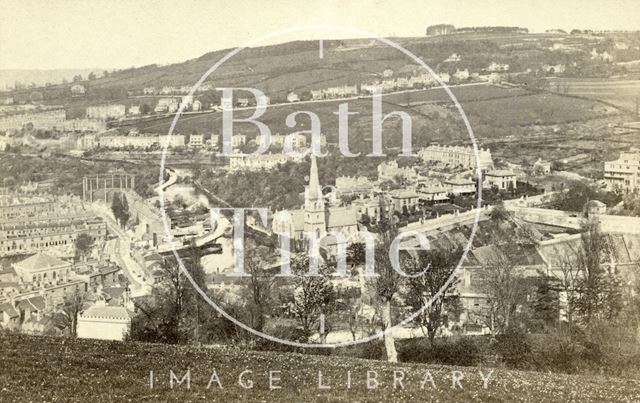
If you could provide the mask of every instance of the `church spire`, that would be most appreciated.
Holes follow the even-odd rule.
[[[316,159],[314,154],[311,154],[311,166],[309,179],[308,196],[308,202],[313,203],[318,201],[322,199],[322,194],[319,182],[318,171]]]

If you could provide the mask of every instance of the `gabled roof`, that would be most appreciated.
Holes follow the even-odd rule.
[[[14,266],[18,267],[23,270],[28,271],[34,271],[41,270],[49,268],[57,268],[61,267],[70,266],[70,263],[69,263],[45,253],[36,253],[36,254],[14,264]]]
[[[37,296],[22,300],[18,302],[17,307],[23,310],[27,309],[31,310],[44,311],[46,304],[44,298],[41,296]]]

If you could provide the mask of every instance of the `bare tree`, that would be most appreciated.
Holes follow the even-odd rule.
[[[163,279],[159,285],[154,288],[152,293],[147,300],[137,302],[136,306],[141,313],[135,318],[136,326],[132,326],[132,335],[135,339],[143,341],[156,341],[172,344],[180,344],[190,342],[199,342],[201,337],[200,326],[206,322],[208,316],[201,314],[208,310],[206,303],[195,290],[191,283],[174,258],[168,258],[163,261],[160,269],[163,275]],[[199,253],[196,248],[190,248],[182,259],[189,274],[200,288],[205,290],[204,273],[199,261]]]
[[[522,270],[517,264],[517,256],[522,253],[519,247],[515,246],[510,248],[512,250],[508,253],[502,253],[496,248],[496,252],[480,270],[481,288],[487,299],[487,303],[489,308],[489,324],[492,331],[496,333],[504,333],[509,327],[513,325],[512,320],[520,303],[522,302],[525,293],[524,286],[524,278]]]
[[[578,294],[576,308],[580,314],[583,322],[588,325],[593,324],[595,319],[614,319],[622,308],[621,284],[610,263],[611,252],[597,222],[589,221],[582,224],[581,246],[577,253],[577,264],[580,275],[577,282]]]
[[[82,290],[75,289],[73,293],[65,294],[63,304],[60,309],[59,315],[55,316],[60,327],[68,329],[71,337],[77,337],[77,323],[78,315],[88,306],[88,294]]]
[[[569,325],[573,325],[574,319],[575,306],[577,299],[577,290],[576,286],[578,278],[579,272],[575,256],[565,252],[559,256],[559,265],[558,270],[552,270],[551,275],[556,278],[560,288],[560,290],[564,295],[564,302],[567,321]]]
[[[328,316],[335,310],[336,294],[333,285],[328,277],[328,269],[322,264],[318,269],[319,274],[314,276],[307,275],[309,264],[309,256],[300,256],[291,260],[291,268],[295,278],[295,285],[293,301],[291,304],[291,311],[301,326],[306,337],[309,337],[315,324],[320,322],[322,315],[324,318],[324,323],[321,327],[319,334],[321,343],[325,343],[327,335],[331,329]]]
[[[379,232],[375,252],[377,277],[373,281],[372,287],[381,305],[381,310],[382,322],[384,333],[384,343],[388,361],[393,363],[397,362],[397,352],[395,346],[395,340],[391,328],[393,327],[391,310],[393,302],[403,283],[403,279],[397,271],[393,268],[389,254],[390,249],[394,236],[397,231],[394,225],[389,223],[383,215],[378,225]]]
[[[409,258],[407,264],[407,273],[422,273],[427,267],[426,274],[408,279],[406,301],[416,311],[426,306],[426,308],[418,318],[421,326],[426,327],[429,340],[433,343],[437,330],[444,324],[443,313],[447,299],[451,297],[458,280],[447,283],[456,267],[458,259],[461,255],[461,251],[450,252],[452,251],[435,250],[428,252],[421,253],[415,258]],[[440,292],[439,297],[433,297]]]
[[[269,312],[272,305],[272,293],[274,286],[276,277],[267,271],[265,269],[262,259],[259,254],[255,253],[247,257],[245,261],[245,270],[250,276],[248,279],[249,309],[251,324],[251,328],[261,332],[264,328],[266,317]]]
[[[356,341],[358,332],[362,329],[363,325],[363,321],[364,305],[360,299],[356,301],[351,301],[346,305],[345,310],[348,316],[347,320],[350,332],[352,336],[353,341]]]

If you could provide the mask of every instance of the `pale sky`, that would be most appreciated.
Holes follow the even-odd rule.
[[[115,68],[181,62],[214,50],[235,47],[262,35],[287,28],[311,24],[332,24],[368,31],[381,36],[423,36],[428,25],[448,22],[458,27],[495,25],[528,27],[532,32],[541,32],[548,28],[610,30],[615,29],[640,30],[640,0],[632,0],[358,0],[267,0],[143,0],[0,0],[0,69]],[[317,32],[275,41],[318,38]],[[325,38],[352,36],[334,32],[319,35]]]

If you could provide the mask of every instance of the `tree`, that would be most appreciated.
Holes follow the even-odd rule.
[[[511,218],[511,214],[506,208],[503,201],[499,200],[497,204],[492,208],[489,214],[490,218],[495,221],[505,221]]]
[[[544,327],[552,327],[559,321],[560,301],[558,291],[558,287],[556,278],[549,276],[541,275],[538,281],[535,300],[533,305],[534,309],[534,319]]]
[[[272,294],[276,278],[275,276],[266,271],[262,263],[264,254],[266,248],[260,248],[262,253],[256,253],[252,254],[245,259],[245,270],[251,276],[248,278],[249,284],[248,290],[249,296],[248,300],[251,328],[261,332],[264,328],[266,317],[270,310],[272,305]]]
[[[113,214],[116,221],[119,221],[122,211],[123,206],[118,193],[114,193],[112,197],[111,210]]]
[[[366,251],[365,244],[361,242],[355,242],[357,243],[352,243],[348,246],[347,251],[347,256],[353,265],[361,265],[365,263],[366,255]]]
[[[395,346],[395,340],[391,328],[393,327],[391,310],[393,301],[402,286],[403,279],[399,273],[393,268],[389,253],[394,238],[397,231],[396,225],[390,222],[386,215],[381,211],[381,218],[377,226],[378,232],[378,241],[375,248],[376,270],[378,275],[373,281],[372,287],[375,294],[381,304],[382,323],[384,332],[384,343],[388,362],[397,363],[397,352]]]
[[[76,288],[72,294],[65,294],[59,314],[55,316],[58,323],[58,326],[64,329],[68,329],[70,336],[75,338],[77,335],[77,322],[78,316],[86,307],[88,303],[87,298],[88,294]]]
[[[124,227],[127,223],[130,217],[130,213],[127,200],[125,195],[120,193],[114,193],[112,200],[111,209],[116,220],[120,225]]]
[[[145,299],[136,302],[136,307],[139,313],[134,318],[131,337],[135,340],[150,342],[160,342],[170,344],[184,344],[190,342],[198,343],[202,340],[207,340],[209,334],[201,332],[202,327],[208,327],[208,319],[215,320],[216,316],[206,315],[207,305],[194,288],[174,257],[164,259],[159,269],[162,273],[163,281],[154,287],[151,295]],[[195,282],[202,290],[206,290],[204,273],[199,261],[199,254],[197,248],[190,248],[182,259],[187,270]]]
[[[510,327],[514,325],[513,320],[518,308],[524,301],[526,294],[522,269],[518,265],[519,258],[525,254],[519,245],[502,243],[495,248],[492,255],[482,267],[479,274],[480,280],[480,286],[487,299],[489,310],[489,325],[492,331],[498,334],[506,332]]]
[[[569,325],[573,325],[575,308],[578,296],[577,289],[577,283],[579,272],[576,261],[576,257],[566,253],[559,256],[560,261],[559,268],[559,274],[553,274],[560,289],[559,299],[564,306],[566,319]]]
[[[93,247],[94,240],[88,233],[82,233],[76,238],[75,243],[76,255],[84,260],[90,254]]]
[[[94,72],[90,72],[88,76],[87,77],[88,80],[95,80],[96,78],[96,74]]]
[[[350,333],[351,333],[353,341],[356,341],[358,332],[361,328],[363,324],[364,305],[360,299],[349,301],[346,305],[345,310],[348,316],[347,320]]]
[[[301,326],[306,337],[311,336],[311,330],[315,323],[320,321],[320,316],[324,315],[325,320],[324,327],[324,331],[320,333],[320,340],[323,344],[330,329],[330,325],[328,319],[328,315],[332,313],[335,307],[336,294],[333,285],[328,277],[328,268],[322,263],[318,269],[319,274],[314,276],[307,275],[309,267],[309,256],[299,256],[291,260],[291,268],[294,275],[295,286],[293,300],[291,307],[291,312]]]
[[[455,251],[434,250],[427,252],[422,252],[416,258],[410,257],[406,260],[408,268],[406,271],[410,274],[425,273],[419,276],[408,278],[406,302],[416,311],[427,306],[418,319],[421,326],[426,327],[429,340],[433,343],[437,331],[444,322],[443,313],[447,299],[453,297],[452,292],[455,288],[457,281],[448,282],[457,265],[459,257],[462,255],[462,251]],[[433,297],[440,292],[439,297]]]
[[[129,210],[128,202],[125,194],[123,192],[121,199],[122,210],[121,211],[120,222],[123,227],[126,226],[126,225],[129,220],[131,214]]]
[[[610,257],[611,253],[603,235],[600,230],[599,222],[587,221],[582,224],[581,246],[577,253],[577,264],[580,275],[577,282],[578,297],[576,307],[581,316],[582,322],[587,325],[593,324],[598,319],[614,319],[618,314],[622,307],[621,285],[617,273],[613,272],[611,266],[605,267],[603,263],[611,261]]]

